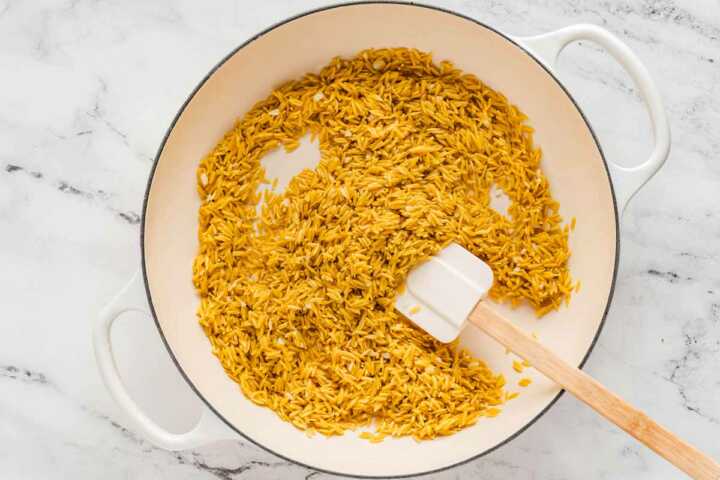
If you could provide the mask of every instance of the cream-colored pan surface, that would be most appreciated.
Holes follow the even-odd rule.
[[[412,47],[431,52],[437,61],[448,59],[502,93],[528,115],[535,130],[535,140],[544,152],[542,165],[565,219],[577,218],[577,228],[571,235],[571,272],[583,285],[568,307],[537,320],[528,308],[507,312],[525,329],[535,332],[544,343],[572,363],[579,364],[591,348],[607,308],[615,272],[617,248],[616,214],[609,177],[597,144],[579,110],[557,81],[528,53],[495,31],[453,14],[418,6],[393,4],[357,4],[316,12],[281,25],[242,47],[221,65],[192,97],[172,129],[161,152],[149,188],[144,225],[144,252],[146,279],[158,325],[181,370],[206,402],[233,427],[265,448],[297,462],[325,470],[355,475],[406,475],[434,470],[459,463],[501,444],[533,421],[557,396],[559,389],[544,377],[528,372],[535,382],[524,390],[516,386],[519,375],[511,369],[512,356],[490,339],[469,327],[462,335],[462,341],[508,379],[509,389],[521,391],[521,395],[507,404],[498,418],[480,420],[475,426],[449,437],[419,443],[409,439],[389,440],[373,445],[351,433],[336,438],[310,437],[278,419],[272,411],[252,405],[224,373],[196,319],[198,300],[191,282],[192,262],[197,248],[198,206],[195,171],[199,161],[246,110],[282,82],[320,68],[336,55],[350,55],[369,47]],[[269,169],[282,177],[297,171],[295,162],[313,163],[318,152],[308,147],[291,164],[279,155]]]

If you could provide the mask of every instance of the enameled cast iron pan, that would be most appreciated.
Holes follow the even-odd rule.
[[[281,420],[269,409],[258,407],[246,399],[215,358],[195,315],[199,301],[191,282],[192,262],[197,250],[198,209],[200,200],[196,192],[196,168],[200,160],[246,110],[282,82],[319,69],[336,55],[350,56],[369,47],[413,47],[433,53],[436,61],[448,59],[502,93],[528,115],[535,130],[535,141],[544,151],[542,166],[565,219],[577,217],[577,228],[571,235],[571,273],[584,286],[568,306],[537,321],[527,308],[506,312],[523,327],[538,334],[542,341],[570,362],[582,365],[595,343],[611,300],[619,253],[619,217],[630,197],[663,165],[669,150],[669,128],[655,85],[635,55],[611,33],[592,25],[577,25],[536,37],[516,38],[456,13],[419,5],[374,2],[334,6],[293,17],[257,35],[229,54],[202,81],[181,108],[160,147],[147,187],[141,232],[142,274],[138,274],[102,314],[94,336],[98,364],[109,389],[139,433],[158,446],[175,450],[190,448],[220,439],[244,437],[282,457],[323,471],[356,476],[406,476],[448,468],[482,455],[512,439],[540,417],[560,395],[557,385],[539,376],[494,419],[481,419],[476,425],[449,437],[419,443],[407,438],[372,444],[351,433],[338,438],[310,437]],[[587,40],[600,44],[629,72],[646,102],[655,134],[655,147],[649,159],[635,168],[624,168],[606,161],[585,116],[552,71],[558,54],[570,41]],[[128,395],[117,372],[110,347],[110,326],[120,313],[131,309],[149,311],[181,374],[208,407],[194,430],[180,435],[168,433],[147,417]],[[466,329],[461,340],[496,371],[513,378],[510,359],[503,348],[474,329]],[[291,162],[281,156],[267,163],[270,175],[287,181],[301,167],[314,164],[319,153],[307,147]]]

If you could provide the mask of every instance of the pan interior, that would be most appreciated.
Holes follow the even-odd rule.
[[[528,309],[502,310],[570,362],[580,364],[590,349],[601,326],[611,292],[616,262],[616,216],[611,187],[601,152],[580,111],[555,78],[524,50],[493,30],[461,16],[435,9],[405,4],[370,3],[335,7],[305,15],[277,26],[234,52],[207,78],[183,108],[160,151],[149,185],[144,215],[143,248],[146,281],[157,323],[179,368],[203,399],[232,427],[266,449],[297,462],[331,472],[361,476],[392,476],[416,474],[441,469],[467,460],[500,445],[530,424],[558,396],[559,388],[541,376],[529,373],[535,382],[505,406],[500,417],[480,420],[475,426],[449,437],[418,443],[411,439],[386,439],[382,444],[372,444],[350,433],[338,438],[309,437],[278,419],[272,411],[252,405],[224,373],[194,315],[199,301],[191,282],[192,262],[197,250],[199,199],[195,189],[197,163],[250,107],[283,81],[317,70],[337,55],[349,56],[369,47],[412,47],[432,52],[436,61],[447,59],[502,93],[529,116],[537,144],[543,149],[543,167],[566,220],[577,217],[577,228],[571,236],[571,272],[584,286],[568,306],[537,321]],[[519,377],[511,368],[512,355],[479,332],[468,327],[461,340],[496,371],[504,373],[512,387]],[[313,165],[318,150],[311,145],[296,153],[296,158]],[[276,175],[289,177],[287,159],[279,158]]]

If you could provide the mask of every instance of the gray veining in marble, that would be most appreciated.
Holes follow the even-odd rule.
[[[331,477],[291,464],[244,442],[228,442],[178,454],[157,449],[123,426],[124,419],[99,380],[88,331],[96,314],[138,267],[139,210],[152,159],[170,120],[193,87],[222,56],[254,33],[282,19],[326,2],[293,0],[268,1],[251,6],[244,1],[191,2],[0,0],[0,290],[4,313],[0,326],[0,471],[6,479],[323,479]],[[674,146],[666,167],[631,203],[622,222],[622,257],[615,298],[603,335],[588,362],[586,370],[717,459],[720,454],[720,136],[720,1],[625,0],[573,1],[448,0],[436,3],[516,34],[536,34],[579,22],[594,22],[614,32],[639,55],[657,81],[671,119]],[[465,478],[534,480],[587,479],[666,479],[680,476],[672,467],[567,395],[547,415],[514,441],[484,458],[427,478],[445,480]],[[569,47],[561,58],[560,75],[587,113],[610,160],[629,165],[645,159],[652,139],[645,109],[628,76],[600,49],[586,43]],[[116,337],[119,362],[140,404],[152,403],[145,387],[174,373],[153,327],[140,319],[121,322]],[[191,425],[196,404],[178,377],[160,394],[178,408],[150,411],[162,423]]]

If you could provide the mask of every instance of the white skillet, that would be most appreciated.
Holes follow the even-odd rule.
[[[573,365],[582,365],[597,339],[611,300],[619,257],[619,216],[630,198],[663,164],[669,151],[669,129],[658,91],[639,59],[619,39],[600,27],[580,24],[539,36],[522,38],[509,36],[475,20],[445,10],[413,4],[379,2],[332,6],[288,19],[239,46],[208,73],[181,108],[160,147],[149,181],[142,216],[141,240],[142,270],[101,314],[93,335],[99,368],[108,389],[126,416],[123,421],[155,445],[177,451],[224,439],[249,440],[283,458],[324,471],[357,476],[384,477],[415,475],[448,468],[487,453],[514,438],[542,415],[562,392],[556,383],[540,375],[495,417],[448,437],[421,443],[408,439],[390,439],[376,446],[353,435],[331,438],[309,437],[281,420],[271,411],[246,400],[215,358],[195,315],[199,301],[190,280],[192,261],[197,252],[198,206],[196,169],[199,161],[250,107],[280,83],[320,68],[336,55],[350,56],[368,47],[406,46],[432,52],[437,60],[448,59],[502,93],[527,114],[535,131],[534,140],[543,150],[543,167],[564,218],[576,217],[578,227],[571,237],[570,273],[584,284],[569,306],[537,322],[529,311],[498,310],[526,330],[536,331],[544,343]],[[567,44],[580,40],[598,43],[628,71],[647,107],[655,136],[651,154],[635,167],[625,168],[605,160],[587,120],[553,71],[557,56]],[[111,324],[127,309],[148,312],[179,371],[206,407],[200,423],[188,433],[175,434],[155,423],[129,395],[114,364],[110,338]],[[504,348],[476,329],[466,328],[460,335],[461,342],[496,371],[512,377]],[[269,175],[285,183],[299,168],[312,167],[319,153],[310,147],[291,160],[268,158]],[[160,391],[164,386],[153,384],[146,387]]]

